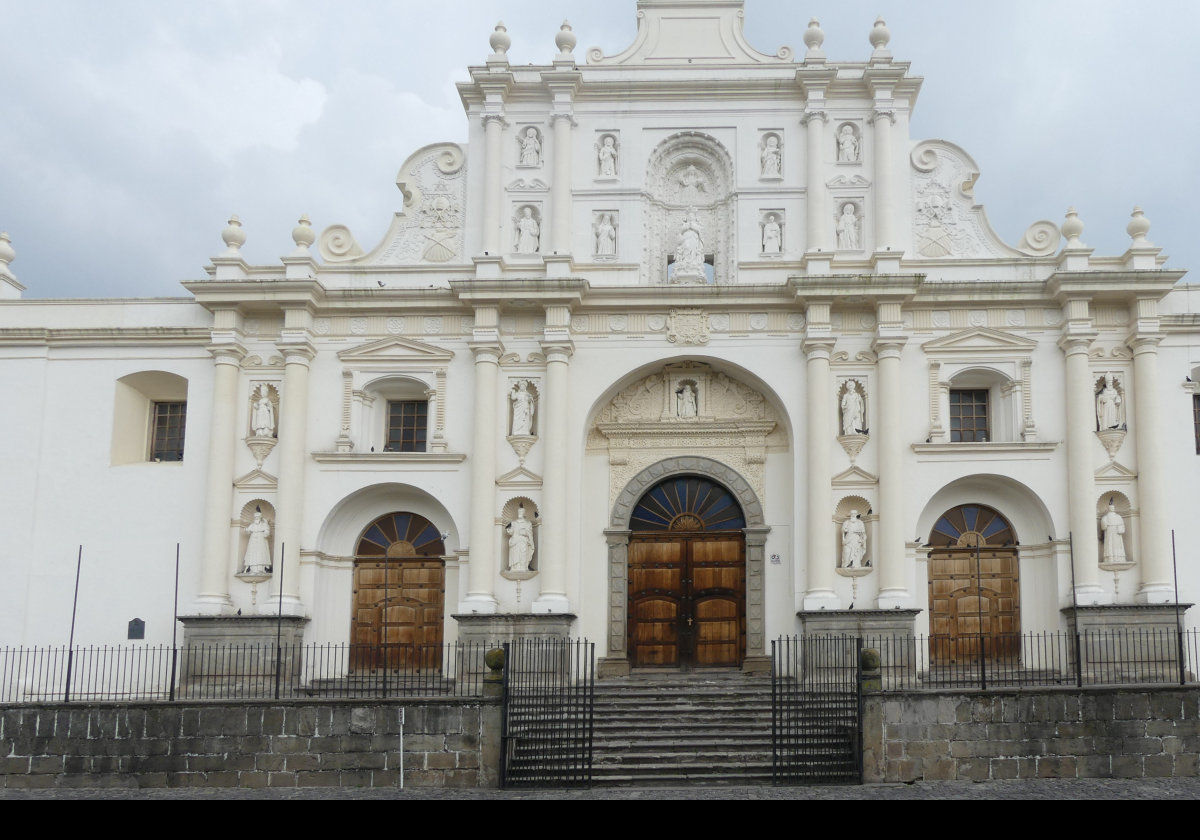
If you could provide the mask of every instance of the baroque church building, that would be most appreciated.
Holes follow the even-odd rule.
[[[76,642],[124,645],[130,619],[144,619],[146,645],[171,642],[175,545],[180,544],[179,612],[188,641],[271,640],[281,611],[288,639],[320,643],[443,642],[523,636],[585,636],[598,642],[602,674],[655,665],[764,667],[772,638],[799,632],[922,633],[950,639],[1095,627],[1175,627],[1175,603],[1199,599],[1200,320],[1186,308],[1182,270],[1168,270],[1141,211],[1133,210],[1126,253],[1101,257],[1084,244],[1082,220],[1034,221],[1018,244],[1000,241],[973,195],[978,165],[954,142],[910,136],[922,79],[890,53],[888,27],[877,20],[858,60],[827,59],[816,20],[804,31],[804,51],[759,52],[743,38],[741,0],[639,0],[637,40],[621,52],[576,51],[576,34],[564,23],[547,64],[510,66],[503,24],[490,35],[491,54],[459,86],[469,139],[419,148],[399,167],[397,211],[381,243],[361,243],[341,224],[317,231],[302,217],[280,265],[247,265],[239,251],[249,233],[234,216],[222,233],[225,247],[179,300],[23,300],[7,236],[0,240],[0,360],[5,586],[0,593],[0,644],[41,645],[65,642],[79,545],[84,545]]]

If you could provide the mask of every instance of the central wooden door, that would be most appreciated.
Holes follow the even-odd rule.
[[[677,533],[636,536],[630,541],[628,568],[628,632],[630,661],[634,667],[735,667],[741,664],[745,648],[745,558],[743,534]]]

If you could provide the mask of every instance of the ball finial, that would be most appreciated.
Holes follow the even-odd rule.
[[[577,39],[568,21],[564,20],[558,33],[556,33],[554,41],[559,51],[559,58],[565,58],[570,56],[577,43]]]
[[[512,41],[503,22],[498,22],[494,30],[489,39],[489,43],[494,53],[494,58],[498,58],[507,59],[507,53]]]
[[[1132,239],[1131,248],[1153,246],[1146,237],[1150,229],[1150,222],[1145,216],[1142,208],[1135,206],[1131,214],[1131,219],[1126,228],[1127,233]]]
[[[227,247],[226,256],[240,256],[240,249],[246,240],[246,234],[242,229],[242,225],[238,216],[235,214],[229,218],[227,225],[222,232],[222,238]]]
[[[1065,248],[1069,249],[1085,247],[1080,240],[1084,227],[1083,222],[1079,219],[1077,211],[1074,207],[1069,207],[1066,213],[1066,217],[1061,227],[1061,231],[1066,240]]]
[[[813,17],[809,22],[808,27],[803,34],[803,40],[807,49],[807,53],[806,58],[816,58],[823,57],[824,54],[821,48],[825,37],[824,33],[817,18]]]
[[[315,234],[313,230],[308,216],[305,214],[300,217],[297,225],[292,231],[292,236],[293,240],[296,245],[296,255],[306,255],[310,246],[315,242]]]
[[[872,47],[876,50],[885,50],[890,41],[890,32],[883,18],[878,16],[869,35],[869,40]]]

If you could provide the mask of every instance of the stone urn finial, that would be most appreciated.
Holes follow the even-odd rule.
[[[246,240],[246,233],[242,229],[242,225],[238,216],[234,214],[229,219],[226,226],[222,232],[222,239],[227,246],[227,250],[225,256],[230,256],[235,257],[240,256],[240,249]]]
[[[883,58],[891,57],[887,50],[890,39],[890,32],[883,18],[879,16],[875,22],[872,29],[869,34],[869,41],[874,50],[872,59]]]
[[[305,256],[309,255],[309,248],[315,241],[315,233],[312,228],[310,220],[306,213],[299,218],[297,226],[292,231],[292,237],[296,247],[293,256]]]
[[[490,60],[495,61],[507,62],[507,52],[512,42],[511,38],[507,33],[507,29],[502,21],[498,22],[493,32],[489,38],[489,43],[493,51]]]
[[[803,34],[803,40],[807,49],[805,60],[823,59],[825,56],[822,47],[825,37],[824,33],[817,18],[813,17],[809,22],[808,27]]]
[[[1126,232],[1132,239],[1131,248],[1152,247],[1152,243],[1146,237],[1150,229],[1150,222],[1145,216],[1141,207],[1135,206],[1131,214],[1131,219],[1126,228]]]
[[[577,43],[577,39],[568,21],[564,20],[558,33],[556,33],[554,40],[559,52],[558,58],[561,60],[566,59],[571,59],[573,51]]]
[[[1065,248],[1068,249],[1087,247],[1081,242],[1080,237],[1084,228],[1083,222],[1079,219],[1077,211],[1074,207],[1069,207],[1066,213],[1066,217],[1061,227],[1061,231],[1066,240]]]

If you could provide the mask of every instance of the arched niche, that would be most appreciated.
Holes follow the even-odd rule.
[[[1102,567],[1117,567],[1135,562],[1135,548],[1138,544],[1137,539],[1138,513],[1133,507],[1130,500],[1124,493],[1114,490],[1109,490],[1100,494],[1097,500],[1096,509],[1098,536],[1098,561]],[[1117,515],[1121,517],[1124,533],[1119,535],[1123,552],[1123,559],[1114,560],[1106,556],[1106,534],[1104,518],[1108,511],[1110,502]]]
[[[182,405],[185,417],[188,394],[188,379],[170,372],[154,370],[131,373],[116,380],[113,410],[113,426],[111,443],[110,462],[112,466],[152,461],[155,405]]]
[[[362,488],[346,496],[332,507],[321,526],[316,541],[318,551],[331,558],[351,559],[355,555],[358,542],[369,523],[384,515],[397,511],[409,512],[427,519],[438,528],[443,540],[446,553],[451,554],[457,549],[459,542],[459,528],[443,504],[423,489],[410,485],[398,483],[381,483]]]
[[[1014,529],[1022,546],[1041,544],[1062,536],[1057,531],[1049,510],[1041,498],[1028,486],[1010,477],[994,474],[977,474],[957,479],[945,485],[930,497],[917,520],[914,537],[918,543],[925,544],[937,521],[946,511],[968,502],[985,506],[1001,512]]]

